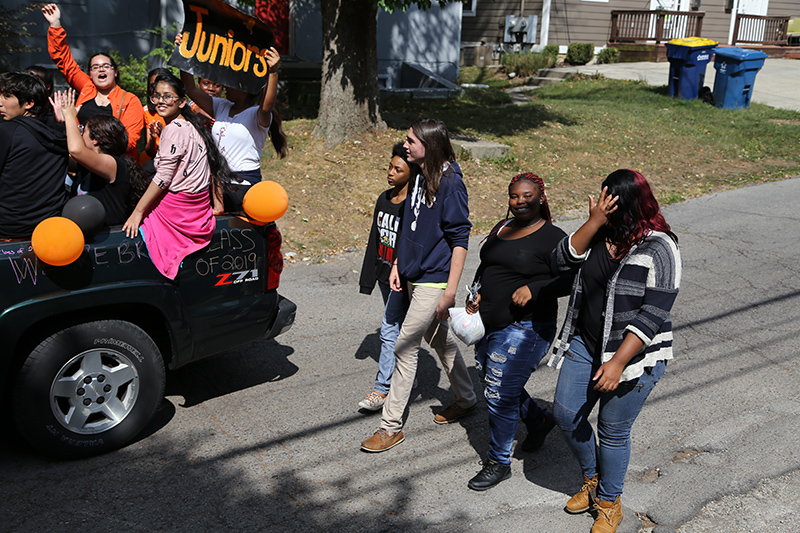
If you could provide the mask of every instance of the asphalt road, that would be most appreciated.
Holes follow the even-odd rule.
[[[433,424],[432,415],[452,400],[445,375],[427,351],[422,351],[418,387],[411,403],[405,442],[384,454],[361,453],[358,445],[378,427],[378,414],[359,414],[356,404],[370,389],[376,368],[381,301],[377,291],[370,298],[357,293],[360,252],[317,265],[293,265],[284,271],[280,291],[299,305],[294,329],[276,340],[260,342],[168,374],[167,401],[147,435],[121,451],[85,460],[54,463],[35,454],[6,434],[0,441],[0,530],[19,532],[95,530],[116,531],[489,531],[589,532],[591,517],[567,515],[562,509],[570,494],[579,488],[579,468],[557,428],[537,454],[517,454],[512,462],[513,478],[480,494],[466,488],[489,441],[485,401],[475,413],[448,427]],[[800,321],[800,217],[794,203],[800,196],[800,178],[706,196],[665,208],[667,218],[679,236],[684,262],[683,285],[674,309],[676,356],[634,426],[632,457],[623,498],[625,517],[620,532],[635,532],[641,527],[637,512],[653,520],[656,531],[711,532],[800,532],[800,430],[797,423],[800,412],[797,325]],[[551,405],[557,372],[545,367],[528,382],[528,391],[544,404]],[[475,238],[464,277],[472,277],[478,257]],[[573,230],[579,221],[566,221],[561,226]],[[471,352],[465,352],[468,365],[475,371]]]

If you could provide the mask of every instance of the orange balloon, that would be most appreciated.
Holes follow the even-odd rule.
[[[279,184],[273,181],[262,181],[250,187],[245,195],[243,201],[243,208],[246,214],[253,219],[262,222],[272,222],[284,215],[288,207],[288,196],[284,188]]]
[[[54,266],[63,266],[71,263],[78,259],[83,251],[85,243],[83,233],[79,226],[71,220],[63,217],[50,217],[39,223],[32,234],[31,243],[34,252],[41,261]]]

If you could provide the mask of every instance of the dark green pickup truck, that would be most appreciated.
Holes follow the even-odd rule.
[[[0,397],[11,412],[19,433],[40,451],[55,457],[73,458],[97,454],[124,446],[149,423],[164,395],[165,367],[172,369],[264,337],[271,338],[291,328],[297,306],[276,293],[282,268],[281,236],[274,223],[258,227],[233,216],[218,216],[216,234],[208,247],[186,258],[174,282],[157,272],[141,238],[129,239],[116,227],[97,234],[74,263],[61,267],[47,265],[36,258],[29,241],[0,241],[1,315]]]

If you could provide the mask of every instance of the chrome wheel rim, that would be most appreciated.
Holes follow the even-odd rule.
[[[50,394],[52,411],[57,420],[68,430],[78,434],[87,435],[104,432],[120,424],[130,413],[136,403],[140,387],[138,371],[129,358],[116,350],[103,348],[88,350],[77,355],[62,366],[52,383]]]

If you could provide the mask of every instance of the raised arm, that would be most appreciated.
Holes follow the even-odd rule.
[[[70,156],[77,162],[93,173],[112,183],[116,180],[117,162],[111,155],[99,153],[88,147],[85,143],[77,122],[77,111],[75,107],[75,91],[71,89],[65,92],[57,91],[54,97],[54,107],[59,108],[63,116],[67,137],[67,143]]]
[[[180,71],[180,78],[185,87],[187,96],[205,112],[210,118],[214,119],[213,102],[212,97],[197,87],[193,75],[184,71]],[[182,30],[177,33],[174,43],[176,48],[181,47],[183,36]]]
[[[570,243],[572,247],[578,256],[583,255],[589,247],[595,235],[600,228],[608,222],[608,219],[617,208],[616,204],[618,197],[611,197],[606,186],[604,187],[596,205],[593,197],[589,195],[589,219],[571,236]]]
[[[264,98],[260,104],[258,112],[258,118],[260,125],[266,128],[270,126],[271,120],[271,111],[277,100],[277,89],[278,77],[277,66],[280,60],[280,53],[273,47],[266,51],[267,61],[269,69],[267,87],[264,94]]]
[[[89,75],[82,71],[80,67],[72,55],[69,47],[66,41],[66,32],[61,25],[61,11],[55,3],[45,4],[42,8],[42,13],[50,25],[48,31],[47,38],[49,55],[64,77],[69,85],[79,92],[83,90],[84,86],[89,83],[92,83]]]

